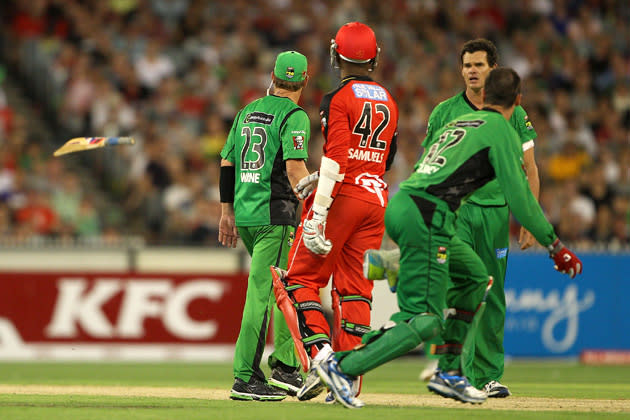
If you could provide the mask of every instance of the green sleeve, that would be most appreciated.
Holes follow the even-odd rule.
[[[490,160],[494,168],[497,179],[512,213],[515,217],[527,230],[531,232],[541,245],[548,246],[555,240],[556,236],[552,226],[547,220],[540,206],[530,190],[525,174],[522,168],[522,147],[516,132],[506,122],[502,128],[495,131],[496,140],[492,142],[490,153]]]
[[[234,164],[235,164],[235,148],[236,140],[235,142],[236,130],[239,125],[238,123],[240,119],[241,112],[239,112],[235,118],[232,126],[229,133],[225,144],[220,154],[222,158]]]
[[[525,110],[521,106],[517,106],[514,111],[510,120],[511,125],[513,126],[517,133],[519,137],[522,144],[523,144],[536,138],[537,134]]]
[[[283,160],[292,159],[302,159],[306,160],[308,157],[308,144],[310,137],[310,122],[308,116],[304,110],[300,109],[290,114],[280,131],[282,144],[283,156]]]
[[[443,102],[435,107],[431,113],[428,120],[426,136],[421,145],[425,148],[431,143],[431,139],[434,133],[442,127],[446,123],[443,119],[443,114],[441,111]]]

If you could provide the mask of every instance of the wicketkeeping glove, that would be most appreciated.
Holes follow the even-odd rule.
[[[303,223],[303,241],[306,247],[312,252],[319,255],[327,255],[333,247],[331,241],[325,238],[325,231],[326,217],[318,213],[314,212],[312,218],[313,219],[306,219]]]
[[[301,201],[309,197],[315,189],[317,185],[319,178],[319,171],[316,171],[303,178],[298,182],[294,188],[294,192]]]
[[[564,274],[568,274],[572,279],[578,274],[582,274],[582,262],[574,253],[564,246],[564,244],[557,238],[552,244],[547,247],[550,253],[550,258],[554,259],[554,268],[558,271]]]

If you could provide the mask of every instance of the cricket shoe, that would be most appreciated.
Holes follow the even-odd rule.
[[[303,401],[309,400],[314,398],[321,394],[326,387],[319,376],[315,367],[316,366],[311,367],[302,387],[297,391],[297,396],[298,400]]]
[[[274,367],[272,371],[271,375],[268,379],[268,383],[272,386],[285,391],[289,396],[296,396],[297,392],[304,385],[304,381],[298,367],[291,370],[281,367]]]
[[[325,398],[324,402],[327,404],[334,404],[336,401],[334,394],[332,392],[328,392]]]
[[[459,401],[467,403],[478,404],[483,403],[487,398],[486,393],[477,389],[471,385],[465,376],[454,374],[449,374],[440,370],[437,370],[427,386],[430,391],[447,398],[452,398]]]
[[[430,359],[427,363],[424,369],[420,372],[419,377],[420,381],[428,382],[432,377],[435,373],[438,367],[438,364],[439,360],[437,359]]]
[[[509,391],[508,387],[502,384],[498,381],[493,380],[489,382],[483,387],[483,391],[487,394],[488,397],[493,398],[504,398],[510,396],[511,392]]]
[[[355,399],[358,394],[360,386],[361,381],[360,379],[362,378],[358,378],[352,382],[352,392]],[[325,398],[325,403],[328,404],[334,404],[336,401],[334,394],[332,392],[328,392]]]
[[[339,369],[338,362],[334,357],[334,353],[331,353],[325,360],[315,366],[318,373],[323,382],[329,387],[336,400],[348,408],[360,408],[364,406],[363,402],[357,398],[354,397],[353,382],[356,378],[353,378],[345,374]]]
[[[287,395],[285,392],[273,387],[254,376],[253,375],[248,383],[239,378],[235,378],[235,381],[230,393],[230,398],[234,400],[278,401],[280,401],[285,399]]]
[[[385,250],[369,249],[365,251],[363,261],[363,273],[367,280],[378,280],[387,279],[389,287],[392,292],[396,292],[398,278],[400,251],[398,248],[391,250]]]

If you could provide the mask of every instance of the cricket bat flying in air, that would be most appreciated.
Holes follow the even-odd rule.
[[[54,156],[59,156],[70,153],[104,147],[114,145],[120,145],[127,144],[131,145],[135,144],[135,140],[131,137],[78,137],[67,141],[66,143],[54,152]]]

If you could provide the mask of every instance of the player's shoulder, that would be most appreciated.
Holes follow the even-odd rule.
[[[484,109],[481,110],[470,112],[457,117],[453,122],[457,127],[475,129],[474,131],[478,131],[485,132],[489,131],[493,133],[493,136],[510,129],[511,127],[507,120],[503,116],[503,115],[495,111]]]
[[[506,125],[510,126],[508,120],[499,112],[495,110],[487,109],[487,108],[468,114],[472,115],[489,123],[498,125],[502,126]]]
[[[458,104],[463,101],[462,94],[461,92],[444,100],[439,103],[438,104],[434,109],[440,111]]]
[[[513,115],[515,117],[520,118],[522,117],[523,118],[527,117],[527,113],[525,109],[520,105],[518,105],[514,108]]]
[[[345,103],[349,101],[375,101],[391,103],[397,108],[398,106],[393,96],[386,87],[366,76],[360,77],[349,77],[343,80],[334,90],[330,91],[324,95],[320,104],[320,112],[327,110],[333,103],[341,101]]]
[[[430,119],[434,119],[438,118],[445,119],[444,123],[451,119],[448,117],[454,114],[453,110],[457,107],[459,107],[461,100],[462,102],[461,93],[444,100],[438,103],[433,109],[430,115]]]
[[[353,77],[346,80],[342,81],[342,89],[347,90],[348,94],[359,99],[363,99],[381,101],[385,101],[394,100],[393,96],[389,90],[384,85],[368,76],[363,76],[359,77]]]
[[[521,105],[517,105],[514,110],[510,119],[511,124],[518,130],[519,129],[524,128],[528,131],[533,131],[533,126],[525,110]]]

